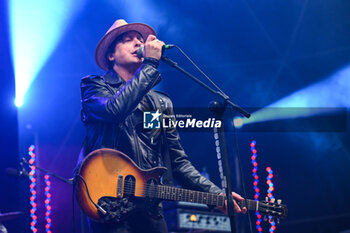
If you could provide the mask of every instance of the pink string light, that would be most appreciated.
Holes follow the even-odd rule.
[[[259,180],[259,176],[257,174],[258,169],[257,156],[257,151],[255,147],[257,141],[253,140],[250,145],[252,153],[251,160],[252,166],[253,164],[252,175],[254,179],[253,186],[255,193],[254,198],[257,202],[259,199],[260,194],[260,190],[258,187]],[[262,217],[258,210],[256,213],[257,220],[256,223],[256,227],[259,232],[262,232],[261,221],[262,223]]]
[[[37,209],[36,196],[37,198],[36,185],[36,180],[35,176],[36,168],[34,164],[35,163],[36,155],[34,152],[35,147],[36,146],[32,145],[28,148],[28,154],[30,157],[29,164],[31,164],[30,169],[31,169],[29,173],[29,178],[31,182],[29,186],[31,195],[30,198],[30,203],[31,207],[30,212],[31,219],[30,226],[31,231],[35,233],[38,231],[36,227],[37,221],[37,217],[36,213]]]

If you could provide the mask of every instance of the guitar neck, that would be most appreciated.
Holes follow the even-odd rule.
[[[197,191],[185,189],[169,186],[160,185],[156,185],[153,191],[148,196],[171,201],[179,201],[190,202],[194,203],[205,204],[219,207],[225,205],[226,196],[221,195],[217,194]],[[241,208],[245,207],[249,210],[257,211],[259,203],[260,202],[252,200],[246,199],[242,201],[236,201]]]

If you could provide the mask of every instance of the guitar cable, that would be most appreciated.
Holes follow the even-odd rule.
[[[75,233],[76,233],[75,209],[75,203],[76,183],[77,177],[81,178],[84,184],[90,200],[96,207],[97,208],[98,208],[91,198],[88,190],[87,185],[83,177],[77,174],[76,173],[75,177],[70,179],[72,182],[72,188],[73,186],[72,195],[72,232]],[[86,232],[84,231],[84,229],[82,233]]]
[[[89,193],[88,187],[85,180],[81,175],[77,174],[76,177],[79,177],[83,182],[88,196],[91,202],[92,203],[93,203],[96,208],[104,215],[108,214],[107,213],[107,211],[105,210],[99,205],[93,201]]]

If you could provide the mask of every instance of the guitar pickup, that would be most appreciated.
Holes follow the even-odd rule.
[[[123,180],[123,176],[121,175],[118,176],[117,189],[117,198],[121,198],[122,196]]]

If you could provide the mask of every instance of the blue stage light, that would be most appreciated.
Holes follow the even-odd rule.
[[[15,103],[18,107],[22,106],[26,92],[42,67],[55,48],[64,32],[68,26],[74,13],[82,4],[83,0],[54,0],[50,1],[42,0],[33,0],[29,1],[23,0],[11,0],[9,3],[9,14],[12,54],[14,69],[16,88],[16,96]]]
[[[233,121],[235,128],[239,128],[238,129],[242,127],[243,125],[243,119],[240,117],[236,117],[236,119],[235,117]]]
[[[317,83],[313,84],[290,95],[258,111],[253,113],[249,119],[244,118],[242,124],[248,124],[273,120],[290,119],[304,117],[309,117],[315,115],[326,114],[337,109],[335,108],[350,107],[350,65],[332,75],[324,80]]]

